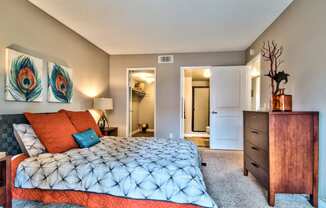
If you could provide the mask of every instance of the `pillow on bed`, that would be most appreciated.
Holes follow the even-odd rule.
[[[78,132],[85,131],[91,128],[92,129],[96,132],[97,136],[102,137],[102,135],[101,131],[95,121],[92,115],[91,115],[89,111],[73,111],[61,110],[58,112],[62,112],[66,113],[72,123]]]
[[[14,134],[17,140],[22,151],[22,152],[27,153],[30,157],[34,157],[46,152],[45,148],[42,144],[32,128],[31,125],[25,124],[13,124],[13,126]]]
[[[93,129],[88,129],[88,130],[78,133],[74,134],[73,136],[80,147],[81,148],[88,148],[100,142],[100,140],[96,133]]]
[[[69,150],[73,148],[79,148],[75,141],[72,135],[78,132],[77,131],[70,121],[66,114],[62,112],[56,113],[42,114],[28,113],[23,113],[29,122],[42,143],[46,148],[49,153],[61,153]]]

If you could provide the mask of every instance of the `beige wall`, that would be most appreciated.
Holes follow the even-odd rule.
[[[326,191],[326,125],[326,69],[325,65],[326,51],[326,11],[325,13],[326,4],[326,0],[315,0],[311,1],[303,0],[295,0],[290,6],[254,43],[251,47],[258,53],[263,41],[270,40],[274,40],[284,46],[285,52],[283,58],[285,62],[282,68],[291,74],[289,82],[286,86],[286,92],[293,94],[293,103],[295,110],[315,110],[320,111],[320,170],[319,174],[320,178],[320,195],[326,197]],[[262,80],[262,104],[268,102],[268,96],[270,92],[268,79],[264,77]],[[247,52],[247,62],[254,56],[250,57]],[[263,67],[262,74],[266,71],[266,67]]]
[[[154,115],[155,95],[155,85],[154,83],[148,84],[146,82],[145,87],[145,92],[146,94],[142,99],[139,104],[139,124],[146,123],[149,125],[149,129],[154,129]]]
[[[139,129],[139,110],[140,98],[138,96],[134,96],[133,94],[132,99],[132,132],[133,132]]]
[[[1,0],[0,9],[1,7],[0,18],[0,114],[19,113],[26,111],[39,112],[55,111],[62,108],[73,109],[89,109],[92,105],[92,101],[91,96],[102,95],[108,95],[109,77],[109,57],[110,56],[87,41],[25,0]],[[5,48],[8,47],[27,53],[45,60],[54,62],[71,67],[73,69],[74,91],[74,95],[72,104],[55,104],[46,102],[47,93],[44,93],[44,102],[40,103],[30,103],[4,102],[5,60]],[[47,80],[46,78],[47,74],[46,67],[43,68],[43,79]],[[46,82],[42,83],[46,86]]]
[[[147,123],[149,125],[149,129],[154,129],[154,108],[155,84],[153,83],[150,84],[144,83],[145,88],[144,89],[145,95],[144,97],[140,97],[134,94],[132,96],[132,130],[133,132],[139,129],[139,124]],[[134,82],[133,80],[132,83]]]
[[[245,64],[245,57],[244,52],[224,52],[222,53],[197,53],[175,54],[175,64],[157,64],[157,55],[114,55],[110,56],[110,93],[113,98],[115,103],[114,110],[110,115],[112,125],[119,126],[119,135],[125,135],[126,129],[126,102],[127,90],[126,85],[127,75],[126,70],[129,66],[131,68],[140,67],[157,67],[157,73],[156,91],[157,95],[157,112],[156,120],[157,136],[168,137],[171,132],[175,138],[180,136],[180,105],[179,101],[180,95],[180,66],[196,66],[219,65],[241,65]]]

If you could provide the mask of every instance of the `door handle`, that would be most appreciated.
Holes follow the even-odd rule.
[[[213,114],[218,114],[218,112],[214,111],[210,112]]]

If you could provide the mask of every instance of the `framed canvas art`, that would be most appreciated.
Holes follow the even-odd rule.
[[[10,49],[6,49],[6,76],[5,95],[5,99],[8,101],[34,102],[41,102],[43,97],[42,73],[43,65],[43,61],[40,59],[17,51]]]
[[[72,71],[70,68],[59,65],[58,64],[49,62],[48,65],[48,101],[50,102],[63,103],[72,103],[73,91]]]

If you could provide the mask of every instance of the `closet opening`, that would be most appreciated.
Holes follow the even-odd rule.
[[[128,86],[127,99],[127,136],[132,137],[155,137],[156,96],[156,68],[131,68],[127,70],[127,82]]]

